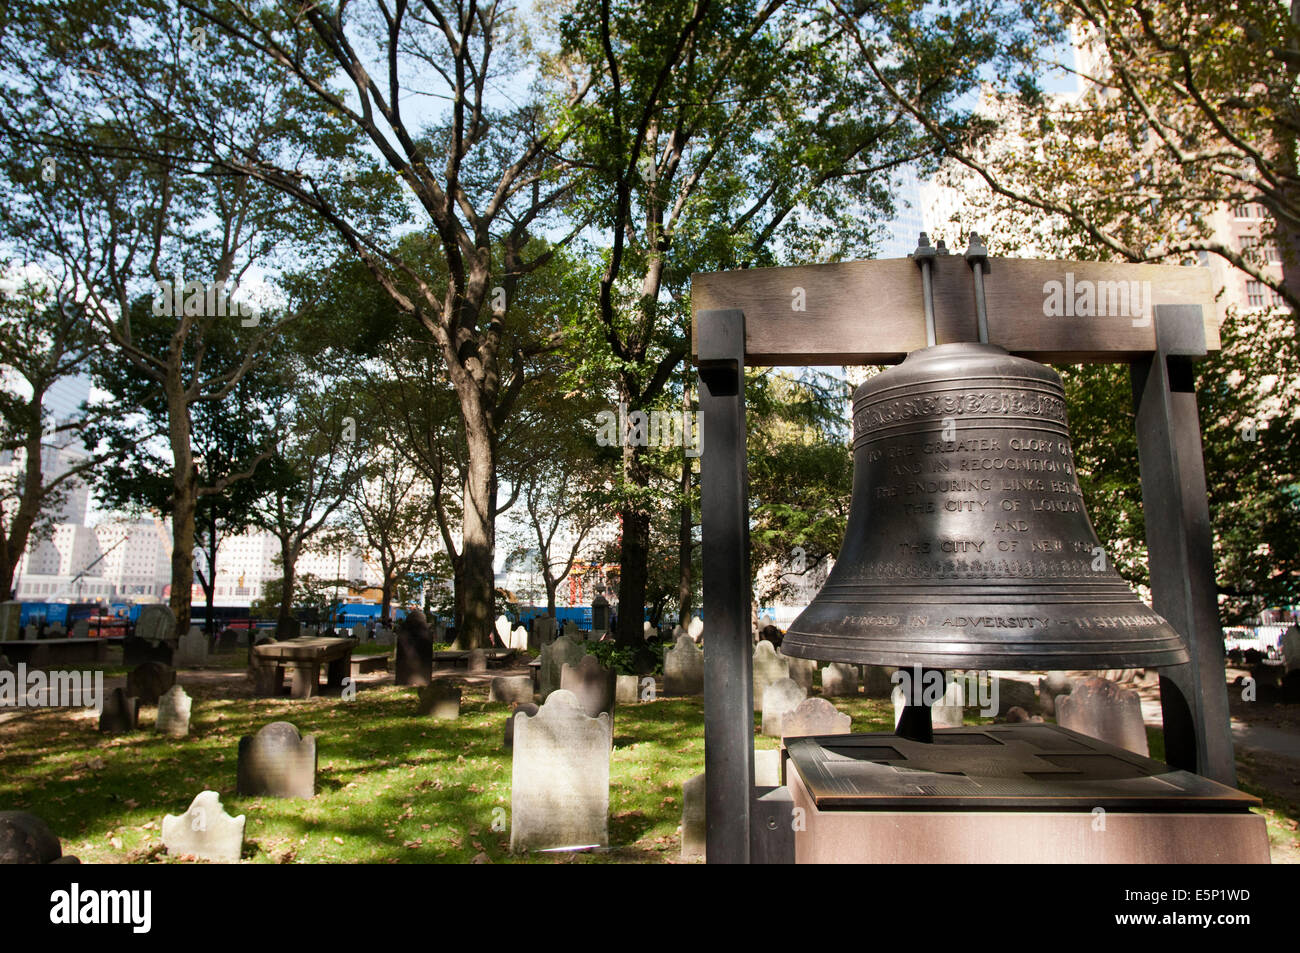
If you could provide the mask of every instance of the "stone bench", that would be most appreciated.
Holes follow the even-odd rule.
[[[374,655],[367,655],[353,656],[350,662],[351,674],[354,679],[360,675],[378,671],[387,672],[390,664],[391,656],[386,654],[378,654]]]
[[[446,650],[433,653],[434,670],[448,670],[458,668],[468,668],[468,663],[470,652],[466,650]],[[499,667],[507,665],[512,661],[518,653],[513,649],[489,649],[484,651],[488,667]]]
[[[286,674],[291,682],[291,697],[299,699],[313,697],[319,684],[321,664],[328,664],[328,686],[341,687],[344,678],[351,676],[351,653],[357,642],[353,639],[304,636],[297,638],[254,646],[251,668],[257,694],[266,697],[278,696],[282,691]]]
[[[108,660],[109,639],[96,638],[51,638],[35,640],[9,640],[0,642],[0,654],[4,655],[13,663],[23,662],[28,665],[41,666],[61,665],[70,663],[103,662]]]

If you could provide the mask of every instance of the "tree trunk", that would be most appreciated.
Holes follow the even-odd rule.
[[[391,608],[393,591],[395,584],[395,579],[391,572],[385,570],[383,583],[381,589],[381,619],[387,628],[393,628],[392,612]]]
[[[561,580],[552,580],[549,576],[545,579],[547,602],[547,614],[552,618],[556,618],[556,593]]]
[[[691,614],[693,593],[692,537],[693,522],[692,497],[692,458],[683,452],[679,490],[681,499],[679,515],[679,625],[686,627]],[[691,406],[689,383],[684,381],[682,409],[684,414],[690,412]],[[683,429],[686,422],[683,417]]]
[[[487,415],[480,412],[477,420],[466,419],[467,461],[463,491],[463,513],[460,586],[465,598],[460,606],[464,621],[458,620],[458,637],[463,650],[490,646],[494,607],[495,481],[495,441]]]
[[[17,594],[12,592],[16,568],[27,546],[31,531],[39,514],[42,498],[41,489],[42,485],[41,432],[38,424],[34,432],[28,431],[24,449],[25,454],[22,496],[0,548],[0,591],[6,599]],[[39,422],[39,405],[34,411]]]
[[[624,506],[620,511],[622,537],[619,585],[619,615],[616,642],[624,646],[638,646],[644,641],[644,614],[648,569],[650,518],[645,510],[631,506]],[[624,446],[625,472],[630,483],[638,488],[648,486],[649,475],[643,462],[639,447]]]
[[[281,550],[282,566],[282,587],[281,600],[277,616],[276,631],[278,633],[287,629],[293,617],[294,593],[296,581],[296,552],[288,546],[282,544]]]

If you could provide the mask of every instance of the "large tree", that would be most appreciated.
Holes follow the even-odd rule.
[[[889,189],[897,168],[929,156],[933,147],[901,108],[892,106],[875,72],[853,62],[841,24],[823,6],[770,0],[722,4],[701,0],[582,0],[561,20],[562,66],[592,80],[593,92],[576,110],[581,118],[580,160],[593,170],[581,194],[602,234],[604,266],[595,308],[576,316],[572,333],[580,358],[578,378],[612,382],[611,398],[631,410],[649,411],[672,399],[667,391],[689,349],[687,285],[693,272],[867,254],[878,226],[893,211]],[[906,5],[870,5],[859,26],[875,30],[881,74],[916,91],[942,129],[961,128],[952,103],[975,83],[976,70],[997,46],[993,37],[1012,17],[1013,4],[985,3],[944,46],[933,38],[942,28],[939,13]],[[655,471],[646,447],[630,439],[622,442],[619,642],[639,641],[649,567]]]

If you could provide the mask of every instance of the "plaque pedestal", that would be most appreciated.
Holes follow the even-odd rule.
[[[1265,819],[1249,810],[1261,802],[1247,794],[1057,726],[1020,724],[937,730],[932,744],[915,743],[891,734],[825,736],[787,740],[785,778],[796,812],[795,861],[804,863],[1270,863]]]

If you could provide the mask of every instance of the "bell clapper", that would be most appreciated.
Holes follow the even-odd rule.
[[[920,683],[910,686],[908,702],[902,712],[894,734],[901,738],[921,743],[933,743],[933,727],[931,703],[924,690],[923,686],[932,682],[929,673],[938,671],[938,684],[942,685],[946,683],[945,672],[924,667],[921,671]]]

